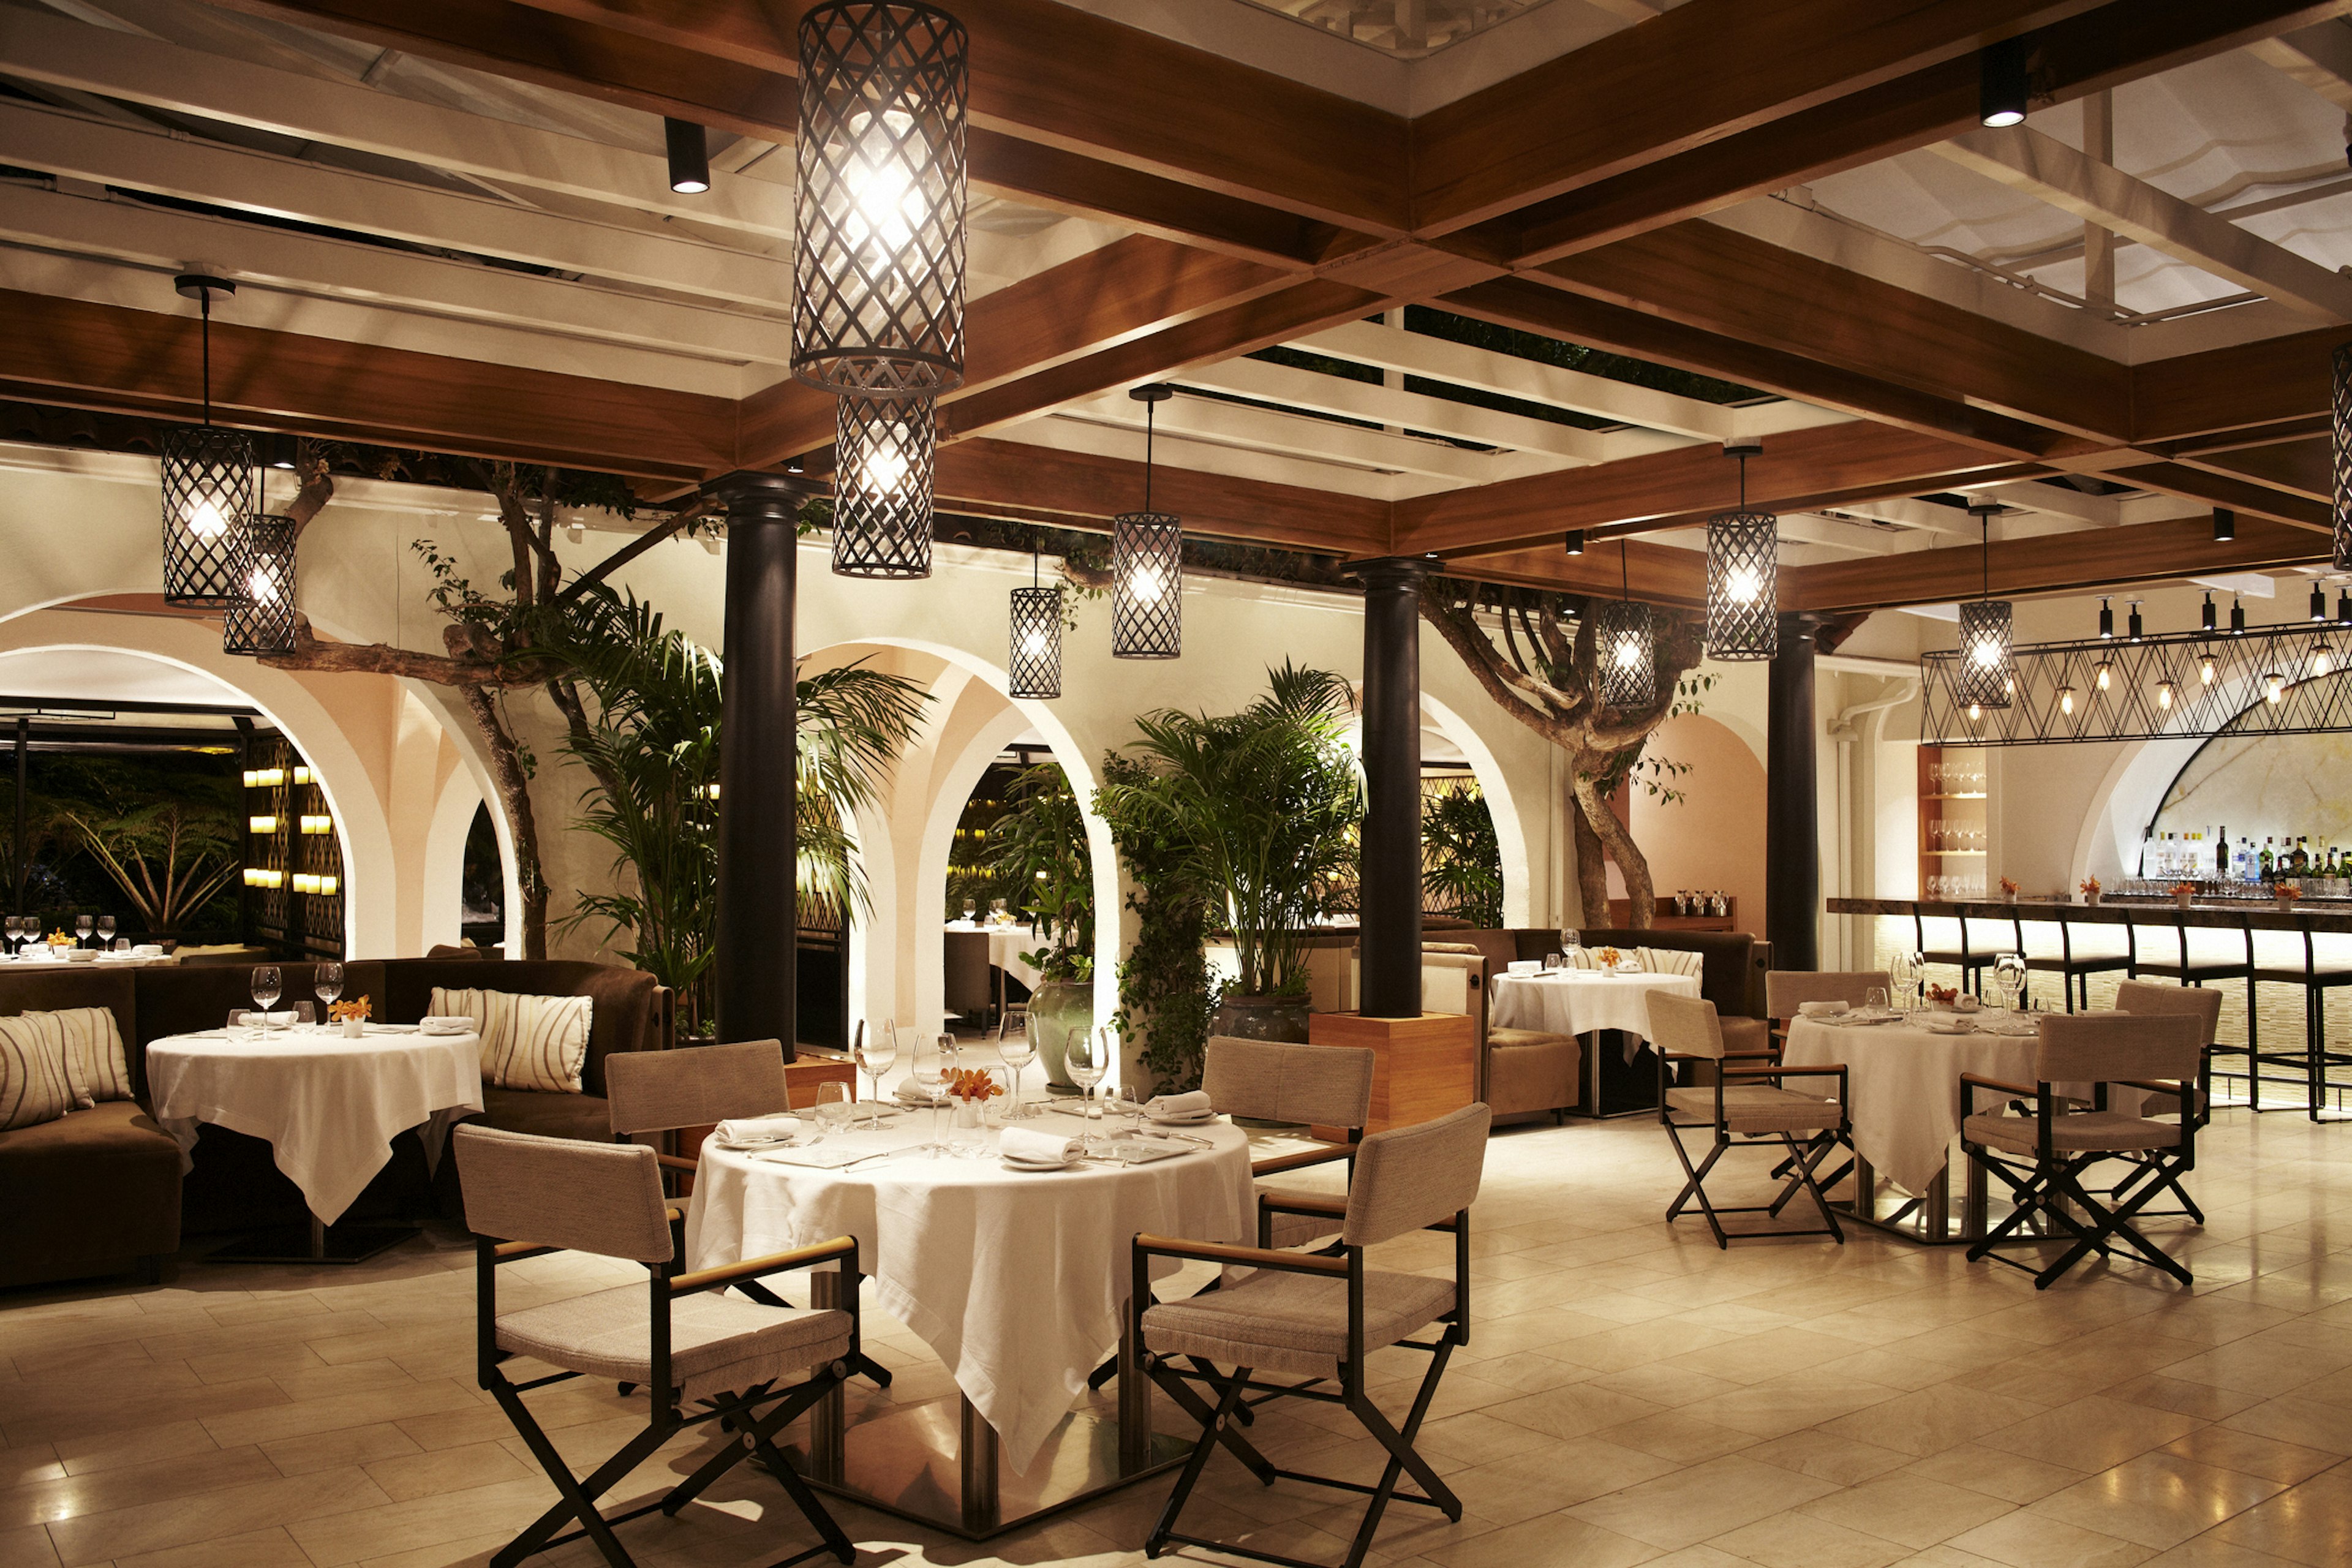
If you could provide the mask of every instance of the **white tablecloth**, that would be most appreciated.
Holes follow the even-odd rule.
[[[1700,979],[1691,976],[1562,970],[1534,975],[1501,975],[1490,980],[1490,1023],[1494,1026],[1580,1035],[1604,1029],[1620,1030],[1647,1039],[1647,996],[1654,989],[1695,998],[1701,994]]]
[[[1847,1067],[1855,1149],[1884,1176],[1913,1195],[1922,1194],[1946,1166],[1948,1150],[1962,1125],[1959,1076],[1964,1072],[2032,1088],[2037,1079],[2038,1034],[2001,1035],[1980,1031],[1946,1036],[1908,1023],[1845,1027],[1802,1017],[1791,1023],[1783,1058],[1791,1067],[1844,1063]],[[1825,1079],[1790,1080],[1790,1089],[1827,1092]],[[1979,1110],[1994,1109],[1992,1097],[1979,1092],[1976,1102]]]
[[[1045,940],[1034,934],[1026,926],[997,927],[954,921],[947,924],[944,930],[953,932],[985,931],[989,937],[990,963],[1034,991],[1043,981],[1042,973],[1021,960],[1022,953],[1035,951],[1045,945]]]
[[[1241,1131],[1221,1124],[1199,1131],[1214,1147],[1134,1167],[1093,1164],[1069,1172],[1024,1173],[1007,1169],[993,1157],[936,1159],[915,1153],[835,1172],[793,1166],[705,1144],[687,1226],[688,1264],[698,1269],[850,1235],[859,1242],[861,1269],[875,1279],[883,1309],[908,1325],[941,1359],[966,1396],[1000,1436],[1003,1461],[1015,1472],[1024,1469],[1083,1388],[1087,1375],[1117,1343],[1129,1291],[1131,1238],[1139,1231],[1214,1241],[1255,1241],[1249,1144]],[[925,1142],[930,1117],[919,1112],[881,1131],[826,1134],[824,1146],[862,1152]],[[1024,1124],[1038,1131],[1079,1132],[1077,1119],[1051,1115]]]
[[[423,1128],[428,1158],[436,1163],[448,1124],[465,1113],[482,1110],[480,1040],[475,1034],[434,1037],[375,1027],[358,1040],[346,1039],[338,1028],[299,1026],[269,1031],[258,1038],[220,1032],[162,1037],[146,1047],[147,1074],[156,1119],[182,1146],[184,1170],[201,1122],[209,1122],[270,1142],[276,1164],[301,1190],[311,1212],[324,1224],[334,1224],[390,1158],[392,1139],[409,1127]]]

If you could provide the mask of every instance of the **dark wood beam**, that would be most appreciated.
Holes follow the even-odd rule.
[[[1690,222],[1548,265],[1541,275],[1589,297],[1729,339],[1917,391],[2108,444],[2127,439],[2132,428],[2132,374],[2127,366],[1708,222]],[[2023,456],[2049,455],[2044,442]]]
[[[2305,531],[2325,535],[2332,533],[2332,511],[2325,498],[2309,499],[2264,484],[2180,463],[2157,463],[2134,466],[2116,472],[2118,480],[2157,492],[2270,519]]]
[[[1737,498],[1738,468],[1711,443],[1419,498],[1396,504],[1393,545],[1396,552],[1486,557],[1545,544],[1557,547],[1563,530],[1622,523],[1651,531],[1663,521],[1729,509]],[[1944,440],[1863,420],[1776,435],[1747,467],[1750,503],[1766,510],[1793,510],[1802,496],[1866,488],[1875,496],[1920,493],[1973,468],[2005,468],[2000,459]]]
[[[1635,542],[1624,545],[1621,577],[1620,546],[1614,544],[1577,558],[1566,556],[1555,542],[1550,549],[1532,549],[1448,563],[1444,571],[1450,576],[1615,598],[1623,594],[1642,602],[1682,608],[1703,608],[1706,599],[1704,554],[1700,552]]]
[[[941,508],[1043,521],[1097,524],[1139,506],[1144,488],[1141,461],[1067,452],[1022,443],[982,437],[960,441],[940,450],[935,490]],[[1387,553],[1388,502],[1161,466],[1153,476],[1153,506],[1181,515],[1187,532],[1313,552],[1360,556]]]
[[[1904,383],[1872,376],[1783,349],[1753,344],[1727,335],[1695,328],[1654,313],[1610,303],[1530,278],[1501,279],[1453,292],[1433,302],[1462,314],[1757,387],[2010,458],[2039,458],[2066,453],[2086,445],[2032,425]]]
[[[1883,80],[1513,210],[1451,235],[1445,243],[1469,255],[1519,267],[1534,266],[1943,140],[1978,126],[1979,60],[1974,41],[1966,50],[1890,80]],[[2342,7],[2300,0],[2259,0],[2222,6],[2207,0],[2111,0],[2098,8],[2043,26],[2032,43],[2036,101],[2063,102],[2315,22]],[[1758,26],[1780,26],[1774,12],[1746,6]],[[1660,22],[1697,8],[1687,5]]]
[[[2326,417],[2330,408],[2330,358],[2336,347],[2352,341],[2352,327],[2328,327],[2141,364],[2132,369],[2133,440],[2147,447],[2236,432],[2260,436],[2262,426]]]
[[[215,418],[225,424],[488,458],[546,462],[662,479],[691,481],[734,468],[734,404],[727,399],[215,321],[211,334]],[[0,395],[194,423],[200,416],[200,337],[198,319],[0,289],[0,311],[13,325],[0,336]]]
[[[959,401],[1013,380],[1278,290],[1292,276],[1257,264],[1143,236],[1130,236],[981,298],[968,308],[966,382],[950,399]],[[761,468],[827,445],[835,438],[835,407],[831,395],[786,380],[746,398],[741,405],[740,448],[742,467]]]
[[[2184,466],[2230,479],[2249,480],[2324,507],[2331,501],[2333,486],[2332,442],[2326,435],[2268,446],[2245,447],[2179,459]]]
[[[1994,542],[1989,551],[1990,593],[2009,596],[2096,591],[2238,571],[2292,567],[2328,559],[2328,542],[2304,530],[2256,516],[2241,519],[2236,541],[2216,543],[2208,521],[2199,518]],[[1789,611],[1851,611],[1937,603],[1976,595],[1980,578],[1979,546],[1970,544],[1885,556],[1788,568],[1780,574],[1780,605]]]
[[[2053,471],[2034,464],[1973,467],[1931,475],[1914,475],[1831,489],[1797,492],[1772,501],[1769,509],[1779,513],[1833,511],[1874,501],[1917,497],[1952,490],[1959,487],[2016,482],[2042,478]],[[1721,505],[1634,521],[1601,525],[1588,531],[1588,542],[1599,542],[1616,537],[1654,534],[1704,526]]]

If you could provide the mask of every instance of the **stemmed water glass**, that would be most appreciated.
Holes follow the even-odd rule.
[[[279,968],[275,965],[258,965],[252,970],[249,984],[249,991],[259,1016],[257,1027],[264,1033],[270,1027],[267,1014],[282,994],[282,980]]]
[[[1891,999],[1895,1012],[1908,1011],[1906,1001],[1911,992],[1914,976],[1910,956],[1906,952],[1897,952],[1890,955],[1888,964]]]
[[[314,991],[320,1003],[321,1022],[331,1018],[332,1005],[341,995],[344,981],[343,966],[337,962],[322,962],[317,965],[314,974]]]
[[[882,1124],[880,1079],[897,1064],[898,1048],[894,1021],[887,1020],[869,1036],[862,1020],[853,1053],[857,1068],[869,1078],[870,1098],[876,1108],[875,1113],[864,1125],[876,1128]]]
[[[86,914],[76,917],[77,947],[87,945],[94,928],[94,918]]]
[[[910,1057],[909,1081],[925,1096],[931,1112],[929,1141],[909,1152],[929,1153],[936,1159],[951,1152],[942,1135],[940,1114],[947,1105],[953,1059],[953,1036],[925,1037],[918,1034],[913,1043]]]
[[[100,949],[104,951],[112,949],[117,925],[116,918],[109,914],[101,914],[97,918],[96,926]]]
[[[8,951],[13,953],[20,950],[25,923],[21,916],[11,915],[5,918],[5,923],[0,925],[0,932],[5,932]]]
[[[1874,986],[1866,989],[1863,1010],[1867,1016],[1883,1016],[1889,1013],[1887,989]]]
[[[2017,952],[2005,952],[1998,955],[1995,964],[1995,983],[2004,1008],[2010,1011],[2016,1011],[2028,983],[2027,968],[2024,957]]]
[[[1036,1055],[1030,1016],[1024,1014],[1016,1017],[1009,1015],[1000,1026],[996,1047],[999,1057],[1012,1076],[1012,1096],[1004,1113],[1006,1121],[1024,1119],[1035,1113],[1034,1108],[1024,1104],[1021,1100],[1021,1078],[1023,1069],[1034,1060]]]
[[[1086,1098],[1086,1114],[1090,1127],[1080,1141],[1089,1144],[1097,1140],[1090,1124],[1101,1115],[1101,1108],[1094,1098],[1094,1090],[1106,1075],[1108,1062],[1116,1048],[1115,1037],[1108,1025],[1093,1031],[1079,1029],[1070,1033],[1065,1058],[1065,1068]]]

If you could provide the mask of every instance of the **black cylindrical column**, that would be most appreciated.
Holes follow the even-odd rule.
[[[1399,557],[1357,563],[1349,569],[1365,586],[1361,756],[1367,782],[1367,813],[1360,837],[1360,1013],[1367,1017],[1417,1018],[1421,1014],[1422,885],[1419,636],[1419,593],[1436,563],[1424,558]]]
[[[1769,665],[1765,937],[1772,943],[1772,968],[1810,972],[1817,968],[1820,906],[1818,813],[1814,712],[1815,621],[1810,616],[1785,614],[1780,617],[1780,650]]]
[[[726,589],[715,982],[719,1040],[780,1039],[788,1061],[794,1056],[796,994],[796,710],[793,632],[797,512],[808,490],[801,480],[742,472],[710,482],[704,492],[726,509]]]

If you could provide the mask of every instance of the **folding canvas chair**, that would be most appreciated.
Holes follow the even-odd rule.
[[[1724,1214],[1765,1213],[1776,1217],[1801,1189],[1810,1195],[1823,1221],[1823,1228],[1739,1232],[1741,1239],[1829,1235],[1843,1245],[1843,1234],[1816,1177],[1814,1166],[1831,1149],[1852,1139],[1845,1066],[1784,1067],[1774,1050],[1727,1050],[1712,1002],[1654,991],[1647,997],[1651,1040],[1659,1057],[1659,1115],[1688,1179],[1666,1213],[1670,1224],[1696,1199],[1720,1249],[1733,1237],[1720,1223]],[[1773,1173],[1784,1182],[1781,1193],[1770,1205],[1717,1205],[1711,1201],[1703,1184],[1724,1154],[1735,1147],[1770,1146],[1776,1142],[1788,1157]],[[1711,1067],[1713,1082],[1672,1088],[1669,1076],[1675,1062]],[[1787,1089],[1779,1081],[1788,1078],[1835,1079],[1834,1099]],[[1700,1128],[1712,1131],[1712,1145],[1696,1166],[1680,1133]]]
[[[688,1128],[713,1127],[722,1121],[783,1114],[792,1110],[781,1041],[766,1040],[658,1051],[614,1053],[606,1061],[606,1088],[611,1125],[617,1142]],[[698,1162],[666,1152],[656,1152],[666,1191],[675,1197],[677,1173],[693,1173]],[[887,1388],[892,1379],[889,1371],[861,1352],[852,1357],[852,1372]],[[740,1284],[740,1292],[770,1307],[791,1305],[755,1279]]]
[[[780,1568],[827,1552],[851,1563],[855,1547],[772,1441],[774,1434],[842,1384],[859,1344],[857,1246],[849,1237],[709,1269],[680,1274],[656,1158],[651,1148],[542,1137],[467,1125],[456,1130],[454,1152],[463,1173],[467,1225],[477,1237],[478,1373],[560,1493],[560,1500],[490,1558],[494,1568],[511,1568],[534,1553],[585,1535],[614,1568],[632,1568],[612,1526],[658,1510],[671,1516],[739,1462],[755,1452],[818,1534],[820,1544],[779,1561]],[[580,1479],[525,1405],[524,1393],[579,1375],[646,1384],[653,1395],[646,1428]],[[502,1313],[497,1303],[497,1269],[509,1262],[564,1249],[646,1264],[649,1281]],[[716,1454],[659,1499],[618,1515],[604,1516],[595,1500],[687,1425],[714,1420],[731,1435]],[[770,1274],[830,1261],[844,1273],[846,1310],[781,1309],[717,1292]],[[508,1378],[503,1363],[520,1354],[560,1370],[518,1384]],[[686,1401],[703,1402],[691,1415],[680,1412]]]
[[[1865,1005],[1874,988],[1885,999],[1892,999],[1888,972],[1820,972],[1772,970],[1766,974],[1767,1016],[1772,1030],[1771,1044],[1776,1053],[1784,1040],[1787,1028],[1808,1002],[1843,1002],[1853,1009]],[[1808,1147],[1818,1174],[1820,1162],[1837,1145],[1834,1135],[1824,1133]],[[1818,1183],[1825,1192],[1831,1191],[1853,1170],[1851,1161]],[[1772,1173],[1776,1178],[1787,1175],[1790,1168],[1785,1163]]]
[[[2198,1020],[2201,1050],[2208,1064],[2224,998],[2218,990],[2194,986],[2168,985],[2127,980],[2117,984],[2116,1007],[2122,1013],[2147,1016],[2185,1016]],[[2174,1112],[2193,1114],[2200,1130],[2210,1122],[2210,1105],[2202,1074],[2195,1094],[2184,1097],[2151,1095],[2143,1100],[2141,1114],[2151,1118]],[[2176,1181],[2164,1182],[2183,1205],[2177,1211],[2143,1211],[2146,1218],[2184,1214],[2198,1225],[2204,1222],[2204,1214]],[[2147,1174],[2138,1171],[2109,1194],[2117,1200],[2126,1196],[2128,1185]]]
[[[1345,1129],[1347,1142],[1327,1143],[1253,1162],[1255,1179],[1343,1161],[1352,1167],[1369,1110],[1378,1053],[1364,1047],[1327,1047],[1213,1037],[1205,1045],[1202,1086],[1217,1113],[1257,1121]],[[1261,1203],[1258,1213],[1258,1246],[1283,1248],[1307,1247],[1339,1234],[1338,1206],[1326,1199],[1321,1205],[1301,1202],[1276,1210]],[[1098,1365],[1089,1376],[1089,1387],[1099,1389],[1118,1371],[1116,1356]],[[1320,1194],[1276,1192],[1259,1181],[1258,1195],[1306,1200]],[[1240,1418],[1252,1419],[1244,1407]]]
[[[2152,1197],[2192,1169],[2198,1118],[2191,1112],[2168,1122],[2109,1105],[2111,1090],[2119,1087],[2189,1102],[2195,1093],[2200,1052],[2198,1020],[2192,1016],[2110,1013],[2041,1017],[2035,1086],[2009,1084],[1970,1074],[1962,1074],[1962,1146],[1969,1158],[2011,1190],[2016,1206],[2010,1216],[1968,1250],[1970,1262],[1988,1257],[2033,1273],[2037,1289],[2044,1289],[2091,1251],[2112,1258],[2118,1249],[2190,1285],[2192,1275],[2131,1224]],[[1994,1251],[2037,1214],[2073,1238],[2073,1246],[2042,1269]],[[2137,1165],[2142,1172],[2110,1194],[2110,1206],[2095,1199],[2082,1178],[2089,1168],[2109,1159]],[[1980,1092],[1990,1094],[1992,1109],[1977,1110]]]
[[[1182,1511],[1213,1449],[1222,1445],[1265,1486],[1284,1478],[1369,1497],[1344,1567],[1359,1568],[1391,1500],[1432,1507],[1458,1521],[1463,1505],[1414,1446],[1453,1349],[1469,1342],[1469,1209],[1478,1192],[1491,1112],[1480,1102],[1430,1121],[1373,1133],[1358,1145],[1351,1191],[1339,1207],[1340,1247],[1337,1256],[1138,1236],[1132,1248],[1134,1332],[1144,1366],[1156,1385],[1202,1426],[1200,1435],[1143,1551],[1155,1559],[1175,1542],[1298,1568],[1323,1568],[1302,1560],[1180,1532]],[[1386,1452],[1387,1461],[1376,1485],[1277,1468],[1255,1447],[1234,1416],[1252,1393],[1273,1398],[1297,1397],[1344,1406]],[[1365,1360],[1370,1352],[1391,1345],[1427,1353],[1431,1362],[1402,1422],[1393,1424],[1365,1392]],[[1364,1248],[1423,1228],[1453,1233],[1454,1278],[1366,1271]],[[1155,1257],[1213,1262],[1251,1269],[1240,1282],[1174,1303],[1151,1302],[1148,1270]],[[1282,1209],[1293,1200],[1268,1196],[1260,1206]],[[1335,1200],[1316,1198],[1312,1213],[1320,1216]],[[1420,1491],[1397,1489],[1408,1472]],[[1408,1337],[1440,1323],[1433,1339]]]

